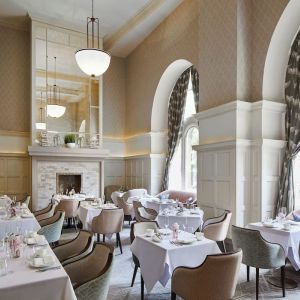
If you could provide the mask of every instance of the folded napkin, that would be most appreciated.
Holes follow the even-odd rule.
[[[293,212],[292,211],[293,219],[294,221],[299,222],[300,222],[300,216]]]

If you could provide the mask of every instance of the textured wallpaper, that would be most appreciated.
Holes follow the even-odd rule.
[[[126,61],[126,84],[127,88],[126,101],[126,133],[131,134],[150,131],[152,104],[156,88],[161,76],[170,63],[177,59],[183,58],[189,60],[197,67],[200,77],[200,109],[203,110],[238,99],[249,101],[261,100],[264,63],[270,40],[276,25],[286,5],[289,0],[186,0],[165,20],[130,54]]]
[[[124,135],[125,127],[125,79],[126,81],[125,72],[125,60],[122,58],[112,57],[110,66],[105,74],[104,72],[103,81],[104,96],[103,103],[103,132],[104,136],[115,137],[120,137]]]
[[[26,132],[30,131],[30,116],[31,118],[30,108],[30,33],[25,31],[17,30],[0,26],[0,110],[1,114],[0,123],[0,130],[24,131]]]

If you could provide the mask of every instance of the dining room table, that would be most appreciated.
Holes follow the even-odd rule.
[[[69,277],[56,257],[48,243],[44,245],[42,246],[29,246],[24,244],[23,248],[21,252],[21,256],[17,258],[13,258],[4,253],[0,253],[0,274],[3,270],[4,259],[7,265],[6,274],[1,274],[0,279],[0,299],[7,300],[31,300],[35,299],[48,300],[77,300]],[[48,258],[50,255],[53,259],[52,265],[46,267],[38,265],[32,263],[32,256],[42,247]]]
[[[216,242],[203,237],[199,242],[192,233],[181,231],[179,233],[178,239],[174,240],[171,234],[167,235],[164,235],[163,239],[158,242],[154,241],[152,237],[149,237],[145,234],[136,236],[131,246],[131,251],[139,260],[141,273],[147,292],[150,293],[156,283],[160,282],[165,287],[173,272],[177,267],[181,266],[193,268],[201,265],[204,261],[207,255],[220,253],[220,250]]]
[[[160,212],[158,215],[156,220],[159,226],[159,227],[163,228],[166,227],[170,227],[175,223],[179,224],[180,228],[183,229],[190,228],[190,232],[191,231],[195,232],[199,227],[201,229],[203,222],[203,218],[204,212],[198,207],[197,207],[193,209],[182,208],[184,209],[168,209]]]
[[[140,201],[143,206],[154,210],[158,213],[159,213],[165,210],[166,209],[170,209],[175,208],[178,206],[178,202],[172,199],[161,199],[154,197],[149,197],[145,198],[141,198]]]
[[[117,208],[114,204],[110,203],[104,204],[100,204],[96,202],[83,201],[80,205],[78,209],[78,217],[82,223],[84,231],[85,230],[91,230],[91,227],[93,218],[99,215],[103,209],[115,209]]]
[[[274,220],[271,222],[261,222],[251,223],[246,226],[247,228],[256,230],[260,231],[261,234],[264,239],[272,243],[276,243],[281,245],[285,252],[286,257],[288,258],[292,265],[297,272],[300,268],[299,248],[300,242],[300,223],[289,220],[285,222],[277,222]],[[289,223],[290,225],[288,229],[284,229],[284,223]]]

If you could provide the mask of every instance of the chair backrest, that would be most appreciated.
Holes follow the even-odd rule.
[[[47,219],[42,220],[39,222],[42,228],[38,231],[38,234],[43,235],[44,235],[49,244],[58,241],[60,238],[64,220],[65,214],[65,212],[61,211],[57,211],[54,216]]]
[[[51,203],[49,203],[47,207],[44,208],[33,212],[34,216],[35,216],[46,213],[47,212],[50,210],[51,210],[53,204]]]
[[[159,228],[157,222],[153,221],[147,221],[143,222],[135,222],[131,224],[130,238],[132,243],[135,237],[135,236],[145,234],[147,229],[154,229],[156,232]]]
[[[92,223],[92,232],[96,233],[105,234],[110,234],[117,233],[121,232],[123,224],[124,218],[124,214],[123,209],[117,208],[119,209],[103,209],[99,215],[93,218]]]
[[[105,202],[110,201],[108,202],[112,202],[111,194],[115,191],[117,191],[122,187],[119,185],[108,185],[104,187],[104,190]]]
[[[100,243],[95,243],[92,252],[86,256],[78,260],[71,263],[65,265],[64,268],[70,278],[76,293],[78,299],[87,299],[91,300],[98,299],[106,299],[109,285],[109,279],[104,275],[110,273],[113,260],[113,247],[106,244]],[[93,283],[90,287],[89,283]]]
[[[217,241],[224,241],[227,235],[229,227],[232,214],[230,211],[225,211],[224,214],[218,217],[209,219],[205,222],[204,223],[202,231],[203,232],[205,237],[212,240]]]
[[[192,192],[176,190],[167,190],[165,191],[164,191],[155,196],[160,198],[165,195],[169,195],[169,199],[173,199],[174,200],[178,199],[180,202],[185,203],[186,203],[188,199],[192,198],[194,202],[195,199],[196,201],[196,193]]]
[[[281,266],[285,264],[285,254],[283,249],[280,245],[271,243],[264,240],[259,231],[255,230],[248,229],[235,226],[232,226],[232,240],[234,249],[240,248],[243,252],[243,263],[249,266],[266,269],[276,268]]]
[[[142,206],[141,202],[137,200],[133,200],[132,203],[134,212],[135,218],[137,222],[141,222],[142,220],[142,219],[138,210],[139,207],[143,207]]]
[[[123,209],[124,213],[124,215],[131,215],[133,209],[133,205],[128,203],[127,204],[123,197],[117,197],[117,205],[118,207]]]
[[[53,248],[53,250],[56,256],[59,260],[60,262],[69,261],[72,259],[79,259],[79,256],[86,252],[89,248],[93,240],[93,234],[90,232],[85,230],[81,230],[75,239]]]
[[[174,270],[172,277],[172,289],[176,294],[185,299],[195,300],[202,299],[220,299],[224,300],[233,299],[237,283],[239,271],[242,259],[242,252],[240,249],[239,251],[232,253],[213,255],[208,255],[205,260],[200,266],[195,268],[179,267]]]
[[[142,219],[143,218],[145,220],[153,221],[155,220],[157,216],[157,212],[151,209],[151,212],[152,210],[153,214],[148,213],[145,207],[144,208],[143,206],[138,208],[138,211]]]
[[[37,220],[40,221],[44,219],[47,219],[53,216],[55,212],[55,209],[57,205],[57,203],[53,204],[50,204],[49,208],[50,208],[49,210],[41,214],[38,214],[36,217]]]
[[[142,189],[134,189],[128,190],[128,191],[124,193],[123,198],[126,202],[129,197],[145,197],[143,196],[147,195],[147,191],[148,190],[140,188]]]
[[[29,195],[27,195],[23,201],[23,204],[24,202],[27,206],[28,208],[30,204],[31,196]]]
[[[80,201],[79,203],[79,200],[72,199],[74,200],[61,200],[56,207],[56,211],[60,210],[65,212],[65,218],[69,218],[76,217],[77,215],[77,211]]]

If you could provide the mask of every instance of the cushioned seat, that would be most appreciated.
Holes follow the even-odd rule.
[[[77,223],[76,225],[77,218],[77,214],[80,203],[80,201],[78,200],[72,199],[74,200],[61,200],[58,204],[55,209],[57,212],[57,210],[64,211],[65,213],[65,218],[70,226],[71,222],[72,221],[75,227],[76,233],[77,231]]]
[[[109,202],[113,202],[112,198],[111,197],[112,193],[115,191],[116,191],[120,190],[121,186],[119,185],[107,185],[109,186],[105,186],[104,189],[105,203]]]
[[[117,206],[121,209],[123,209],[124,215],[124,220],[128,221],[130,225],[130,223],[132,219],[133,213],[134,215],[133,204],[129,203],[127,203],[123,197],[117,197]]]
[[[149,208],[145,208],[141,203],[141,202],[137,200],[133,200],[133,202],[132,202],[135,218],[137,222],[141,222],[155,220],[157,216],[157,212],[154,210]]]
[[[53,204],[49,204],[49,206],[43,210],[45,212],[37,215],[36,214],[36,218],[38,221],[52,217],[54,215],[56,206],[57,204],[55,203]]]
[[[205,299],[218,300],[225,300],[232,299],[234,295],[237,283],[239,271],[242,259],[242,251],[240,250],[234,253],[231,253],[215,255],[208,255],[202,265],[195,268],[181,267],[176,268],[173,273],[171,285],[172,293],[172,300],[175,300],[177,295],[184,299],[193,300]]]
[[[91,253],[75,261],[65,265],[64,268],[69,276],[71,281],[74,288],[75,293],[78,300],[102,300],[107,299],[107,296],[109,288],[109,284],[112,270],[113,260],[113,248],[106,244],[99,243],[95,243],[94,247]]]
[[[259,289],[259,269],[274,269],[281,268],[281,277],[282,289],[283,297],[285,297],[285,258],[285,254],[284,250],[281,245],[268,242],[263,238],[258,230],[253,230],[239,227],[235,226],[232,226],[232,239],[233,245],[235,249],[241,248],[243,252],[243,257],[242,261],[247,267],[247,281],[249,281],[250,266],[256,268],[256,299],[258,299]]]
[[[38,231],[38,234],[43,235],[44,235],[48,243],[53,243],[57,242],[60,238],[64,219],[65,213],[62,211],[57,211],[54,216],[51,217],[46,219],[40,220],[39,223],[42,228]]]
[[[53,250],[56,256],[63,265],[79,259],[87,254],[92,250],[93,240],[93,235],[90,231],[81,230],[77,236],[76,237],[76,238],[61,245],[54,247]]]

